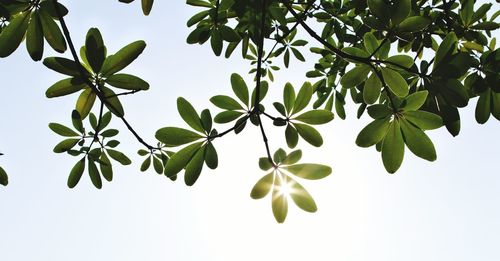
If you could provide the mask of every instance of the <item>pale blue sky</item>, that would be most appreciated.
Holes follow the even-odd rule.
[[[61,139],[46,127],[49,122],[68,123],[76,96],[50,100],[45,98],[45,88],[64,77],[30,61],[23,45],[14,55],[0,61],[2,95],[0,99],[0,150],[7,155],[0,157],[0,164],[10,173],[10,186],[0,189],[0,260],[15,261],[159,260],[278,260],[409,261],[476,260],[489,261],[500,260],[500,207],[500,175],[497,167],[500,125],[494,118],[482,127],[475,122],[473,113],[474,101],[462,113],[462,133],[454,139],[443,129],[429,132],[438,152],[438,161],[430,163],[415,157],[407,150],[402,168],[394,175],[386,174],[376,150],[358,148],[354,143],[356,135],[369,119],[355,120],[355,107],[350,107],[348,120],[339,120],[320,128],[324,133],[325,145],[318,149],[299,142],[305,152],[304,161],[328,164],[334,168],[334,175],[320,181],[302,182],[316,199],[320,211],[315,214],[308,214],[291,205],[286,224],[276,225],[270,207],[270,198],[254,201],[249,196],[252,186],[264,173],[258,169],[257,159],[265,154],[258,128],[249,128],[239,136],[229,135],[215,143],[220,159],[220,167],[215,171],[205,171],[192,189],[153,173],[139,173],[140,158],[134,153],[140,146],[125,129],[120,135],[121,147],[134,161],[134,165],[124,168],[116,166],[114,182],[105,184],[101,191],[96,190],[85,175],[74,191],[66,187],[67,174],[77,159],[52,153],[52,148]],[[99,27],[111,53],[136,39],[144,39],[148,44],[145,53],[126,71],[143,77],[152,85],[151,90],[123,99],[128,118],[148,141],[152,141],[156,129],[166,126],[184,126],[174,107],[177,96],[184,96],[198,108],[212,108],[207,99],[216,94],[230,94],[229,77],[234,71],[244,75],[247,81],[252,80],[246,73],[250,67],[238,55],[229,60],[213,56],[209,46],[190,46],[184,43],[188,32],[184,22],[198,10],[179,1],[157,1],[150,17],[143,17],[138,3],[126,5],[111,1],[62,1],[71,9],[67,21],[76,45],[81,46],[88,27]],[[272,86],[267,104],[281,96],[281,89],[287,80],[298,86],[305,80],[304,74],[317,58],[309,55],[307,63],[301,64],[294,60],[290,69],[276,74],[277,81]],[[285,147],[282,129],[274,128],[267,122],[271,148]],[[116,120],[111,124],[122,129],[122,125]]]

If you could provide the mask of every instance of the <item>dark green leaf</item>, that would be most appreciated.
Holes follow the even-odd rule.
[[[356,139],[356,144],[361,147],[369,147],[374,145],[381,141],[385,136],[388,130],[390,123],[390,116],[382,119],[376,119],[361,130]]]
[[[192,142],[203,138],[203,136],[199,134],[192,131],[180,128],[174,127],[166,127],[158,130],[155,135],[156,138],[163,143],[168,147],[174,147]]]
[[[142,53],[146,46],[146,42],[139,40],[128,45],[119,50],[116,54],[107,57],[104,62],[101,70],[101,74],[105,77],[107,77],[119,71],[120,71],[126,67],[131,63]]]
[[[85,169],[85,163],[86,159],[85,157],[83,158],[75,164],[70,173],[67,184],[69,188],[74,188],[78,183],[81,178],[83,173]]]
[[[106,83],[110,84],[112,86],[123,89],[130,90],[148,90],[150,86],[147,82],[136,76],[131,75],[127,74],[114,74],[106,79]]]
[[[199,142],[187,146],[182,149],[173,155],[171,157],[168,161],[165,167],[164,173],[167,177],[171,177],[175,175],[183,169],[184,169],[193,156],[200,148],[203,143],[204,142]]]
[[[21,43],[25,35],[28,28],[29,20],[30,16],[29,15],[30,12],[22,12],[11,19],[9,24],[3,29],[0,35],[0,57],[6,57],[13,53],[17,49]]]
[[[177,108],[179,113],[184,121],[192,128],[198,131],[203,133],[204,129],[202,125],[201,120],[198,115],[195,109],[194,108],[188,101],[181,97],[180,96],[177,100]]]
[[[65,39],[58,25],[54,21],[52,17],[51,17],[49,13],[42,9],[39,11],[41,23],[43,29],[43,33],[45,38],[51,47],[56,51],[60,53],[65,52],[67,48]]]
[[[106,149],[107,152],[111,158],[117,161],[123,165],[129,165],[132,163],[130,159],[125,155],[121,152],[111,149]]]
[[[429,161],[435,161],[437,156],[436,157],[436,152],[433,144],[429,137],[421,130],[415,127],[410,123],[403,119],[401,122],[401,130],[404,137],[404,140],[408,148],[417,156],[421,158],[425,159]]]

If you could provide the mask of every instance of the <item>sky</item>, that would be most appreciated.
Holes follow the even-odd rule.
[[[134,165],[126,167],[115,166],[115,179],[97,191],[86,174],[75,189],[67,189],[66,182],[69,171],[77,160],[67,155],[54,154],[51,149],[62,139],[47,128],[49,122],[69,123],[76,96],[48,100],[44,94],[48,87],[64,77],[30,60],[23,44],[13,55],[0,61],[1,82],[0,109],[0,149],[5,156],[0,157],[0,163],[10,174],[10,186],[0,188],[0,260],[12,261],[31,260],[43,261],[132,260],[154,261],[159,260],[241,260],[312,260],[375,261],[500,260],[500,222],[500,176],[497,168],[500,125],[494,118],[480,126],[474,119],[475,99],[466,109],[461,109],[462,131],[458,137],[452,138],[444,128],[428,132],[438,151],[438,160],[431,163],[415,157],[407,149],[402,167],[395,175],[387,174],[376,150],[359,148],[354,143],[357,133],[371,120],[366,116],[357,121],[354,107],[349,107],[347,121],[336,119],[328,125],[319,127],[325,141],[321,148],[315,148],[300,140],[299,146],[304,152],[303,161],[331,165],[334,173],[324,180],[302,182],[315,199],[319,209],[315,214],[304,213],[291,203],[285,224],[277,224],[272,215],[270,198],[252,200],[249,195],[254,183],[265,174],[258,167],[257,160],[266,154],[258,128],[247,128],[241,135],[228,135],[215,142],[219,157],[219,168],[214,171],[205,169],[194,187],[186,187],[182,181],[174,182],[152,172],[139,172],[140,158],[136,153],[140,145],[116,118],[111,125],[120,129],[120,149],[132,158]],[[176,110],[175,100],[182,95],[198,109],[207,108],[217,111],[207,100],[215,94],[231,94],[229,78],[232,72],[240,73],[250,83],[249,64],[236,55],[230,59],[214,57],[209,46],[188,45],[185,40],[190,31],[184,23],[198,10],[179,1],[157,1],[150,16],[144,17],[138,3],[127,5],[112,1],[61,1],[71,10],[66,19],[76,46],[82,46],[87,29],[99,27],[110,53],[133,41],[143,39],[149,44],[139,59],[124,71],[140,76],[151,84],[151,91],[124,97],[126,117],[146,140],[153,142],[156,129],[168,126],[186,127]],[[287,81],[299,87],[305,79],[304,73],[312,67],[316,56],[306,55],[307,63],[292,60],[290,69],[280,71],[270,89],[268,103],[281,97],[282,88]],[[266,121],[271,150],[286,146],[282,128],[276,128]],[[47,47],[45,57],[57,55]],[[317,46],[311,39],[309,46]]]

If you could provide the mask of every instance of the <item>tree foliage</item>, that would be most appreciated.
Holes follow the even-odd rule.
[[[123,71],[138,58],[146,47],[146,42],[138,40],[109,55],[103,36],[97,28],[90,28],[82,47],[78,51],[73,43],[64,18],[70,12],[56,0],[0,0],[0,57],[10,56],[25,41],[29,56],[35,61],[42,60],[46,41],[49,47],[60,53],[70,50],[71,57],[44,57],[43,65],[64,76],[46,90],[47,98],[63,97],[76,99],[75,109],[71,113],[71,126],[55,123],[49,123],[49,128],[64,139],[54,147],[54,153],[67,153],[77,160],[68,177],[68,186],[73,189],[86,172],[97,189],[102,187],[102,177],[109,182],[113,180],[113,162],[128,166],[132,161],[116,148],[121,144],[115,138],[119,130],[107,128],[112,118],[119,119],[143,147],[137,153],[144,158],[140,167],[141,172],[150,169],[175,181],[180,174],[186,185],[191,186],[199,179],[205,165],[212,170],[220,166],[216,146],[219,138],[231,133],[239,134],[250,124],[259,128],[263,137],[266,155],[258,160],[259,167],[267,173],[257,180],[250,194],[253,199],[260,199],[271,193],[272,212],[280,224],[287,216],[289,198],[303,211],[314,212],[318,209],[310,193],[299,183],[299,179],[315,180],[327,177],[333,171],[329,166],[313,163],[298,163],[303,155],[301,150],[286,151],[278,148],[272,155],[263,121],[268,118],[276,128],[284,128],[284,139],[290,150],[296,148],[301,140],[315,147],[323,146],[323,136],[314,126],[331,122],[334,118],[343,119],[347,118],[346,103],[358,104],[357,118],[369,117],[373,120],[360,131],[355,142],[360,147],[375,147],[381,154],[382,162],[387,172],[394,173],[401,167],[406,149],[423,160],[434,161],[437,157],[436,149],[426,132],[444,126],[453,137],[460,133],[460,109],[474,102],[476,122],[483,124],[493,117],[500,121],[500,53],[493,33],[500,27],[496,21],[500,11],[492,12],[493,3],[478,4],[473,0],[356,0],[352,1],[330,0],[187,0],[186,4],[192,6],[194,15],[186,22],[191,31],[187,38],[187,44],[209,44],[217,57],[239,55],[251,64],[250,77],[235,73],[230,76],[228,93],[213,96],[210,100],[217,110],[198,110],[183,97],[177,99],[177,110],[186,125],[181,127],[163,127],[156,132],[154,145],[147,143],[127,120],[125,108],[120,100],[121,96],[148,90],[150,85],[139,77]],[[305,62],[306,45],[318,57],[312,69],[304,74],[308,79],[300,87],[287,83],[283,88],[283,97],[265,97],[269,88],[280,88],[273,85],[275,71],[280,70],[279,62],[288,68],[298,61]],[[147,16],[153,8],[153,0],[142,0],[142,12]],[[0,184],[7,185],[8,177],[4,169],[0,167]],[[119,0],[126,4],[134,1]]]

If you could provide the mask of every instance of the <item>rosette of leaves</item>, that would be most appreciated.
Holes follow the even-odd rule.
[[[298,60],[302,62],[306,62],[304,57],[297,47],[301,47],[306,46],[308,42],[306,40],[300,39],[294,40],[296,36],[297,32],[297,29],[295,29],[289,33],[286,37],[281,40],[283,47],[278,48],[272,55],[276,57],[282,54],[283,54],[283,59],[285,67],[288,68],[289,66],[291,53],[292,53],[294,57]]]
[[[286,126],[285,134],[287,145],[291,148],[296,147],[299,137],[302,137],[305,141],[316,147],[323,145],[323,139],[321,135],[312,125],[324,124],[330,122],[334,117],[333,113],[329,110],[315,109],[301,113],[307,106],[312,98],[313,90],[311,83],[305,82],[297,94],[296,94],[293,86],[289,82],[285,85],[283,93],[283,103],[275,102],[273,104],[275,108],[284,118],[276,118],[274,121],[274,125],[281,126]]]
[[[246,121],[250,118],[251,122],[258,126],[257,115],[254,113],[255,109],[255,104],[256,88],[254,88],[251,96],[250,96],[248,87],[243,78],[235,73],[231,75],[231,84],[233,92],[239,101],[227,95],[216,95],[209,100],[217,107],[224,110],[216,115],[214,119],[215,123],[223,124],[232,122],[236,120],[235,127],[235,132],[238,133],[242,131],[246,125]],[[265,98],[268,90],[268,82],[262,81],[260,85],[260,93],[259,102]],[[260,112],[264,111],[264,108],[261,104],[258,111]]]
[[[274,76],[273,71],[277,71],[281,68],[272,64],[272,60],[269,58],[276,57],[275,53],[272,53],[272,54],[261,62],[261,76],[264,77],[268,77],[271,82],[275,81],[274,80]],[[254,45],[253,44],[249,44],[249,46],[250,54],[245,55],[245,59],[251,60],[250,64],[254,66],[258,63],[258,56],[257,51]],[[257,70],[257,68],[252,68],[249,72],[249,74],[256,74]],[[263,51],[263,56],[266,57],[266,53],[267,52]]]
[[[56,153],[67,153],[72,156],[79,157],[83,156],[73,167],[68,178],[68,187],[73,188],[77,185],[85,171],[87,164],[87,170],[91,180],[95,187],[99,189],[102,188],[102,183],[101,174],[109,183],[113,178],[113,172],[112,165],[110,158],[124,165],[131,165],[131,160],[124,154],[115,148],[121,143],[113,138],[120,132],[116,129],[106,129],[112,118],[112,114],[109,112],[104,113],[99,119],[91,112],[88,120],[92,130],[87,132],[83,125],[82,119],[75,109],[72,114],[72,122],[73,128],[57,123],[50,123],[49,128],[57,134],[65,138],[54,147],[53,151]],[[99,146],[98,148],[93,148],[93,144]]]
[[[98,29],[92,27],[87,33],[85,45],[80,50],[80,54],[82,62],[79,64],[72,60],[61,57],[51,57],[44,59],[43,63],[48,68],[60,73],[71,77],[59,81],[47,89],[46,94],[48,98],[60,97],[80,92],[79,96],[76,103],[76,109],[84,120],[87,117],[94,105],[96,98],[100,98],[111,112],[119,117],[124,117],[124,110],[117,94],[109,86],[132,93],[149,89],[149,83],[136,76],[119,72],[125,68],[135,60],[143,51],[146,46],[145,42],[140,40],[132,43],[122,48],[116,53],[112,55],[107,55],[107,50],[104,44],[103,39]]]
[[[4,21],[0,23],[5,24],[5,20],[9,22],[7,26],[0,30],[0,57],[6,57],[12,54],[20,45],[25,38],[27,50],[31,58],[35,61],[41,60],[44,50],[44,39],[57,52],[62,53],[66,51],[67,47],[64,37],[60,29],[55,20],[59,18],[59,13],[64,17],[69,11],[61,4],[54,0],[42,0],[32,1],[22,0],[12,1],[4,0],[0,2],[0,15]]]
[[[170,156],[174,154],[173,152],[165,150],[166,146],[162,143],[158,141],[157,149],[148,151],[143,149],[139,150],[138,153],[141,156],[146,156],[145,160],[142,163],[140,169],[143,172],[147,171],[152,165],[154,170],[158,174],[163,174],[165,166]],[[174,180],[178,177],[176,176],[172,176],[171,179]]]
[[[368,107],[368,113],[374,120],[359,132],[356,140],[356,144],[361,147],[369,147],[375,145],[378,151],[381,151],[382,159],[385,169],[391,174],[396,172],[401,165],[404,157],[405,145],[414,154],[419,157],[429,161],[436,161],[436,152],[433,143],[424,131],[436,129],[444,125],[440,116],[430,112],[419,110],[425,102],[428,95],[428,91],[418,91],[407,96],[406,98],[396,101],[397,111],[395,111],[387,104],[376,104]]]
[[[142,12],[143,10],[144,15],[149,15],[151,11],[153,6],[154,0],[141,0]],[[120,2],[129,4],[130,3],[134,2],[136,0],[119,0]]]
[[[196,111],[192,105],[182,97],[177,99],[177,109],[183,120],[190,126],[191,130],[175,127],[167,127],[159,129],[154,136],[166,147],[175,147],[187,145],[175,153],[167,160],[164,169],[164,174],[174,181],[179,172],[185,169],[184,180],[186,185],[191,186],[197,181],[205,164],[211,169],[216,169],[218,165],[218,158],[216,150],[212,143],[213,138],[217,136],[217,132],[213,127],[212,115],[208,109],[202,111],[200,116]]]
[[[317,212],[317,207],[313,198],[309,193],[294,177],[309,180],[316,180],[324,178],[328,176],[332,173],[331,167],[319,164],[303,163],[298,163],[302,156],[301,150],[296,150],[287,155],[283,149],[279,149],[274,153],[272,161],[266,157],[259,158],[259,167],[264,171],[271,171],[256,182],[249,195],[254,199],[260,199],[265,197],[271,192],[272,211],[277,222],[282,223],[285,221],[288,211],[288,200],[290,197],[298,207],[307,212]]]
[[[187,43],[192,44],[202,44],[209,40],[213,51],[215,55],[220,56],[224,46],[224,42],[228,42],[226,56],[229,57],[236,46],[241,41],[241,37],[236,30],[226,25],[228,21],[228,18],[234,17],[234,13],[230,9],[235,1],[233,0],[212,0],[208,1],[200,0],[186,0],[187,5],[208,8],[196,14],[188,20],[187,25],[189,27],[196,25],[196,28],[187,36]],[[248,38],[244,41],[248,44]]]

